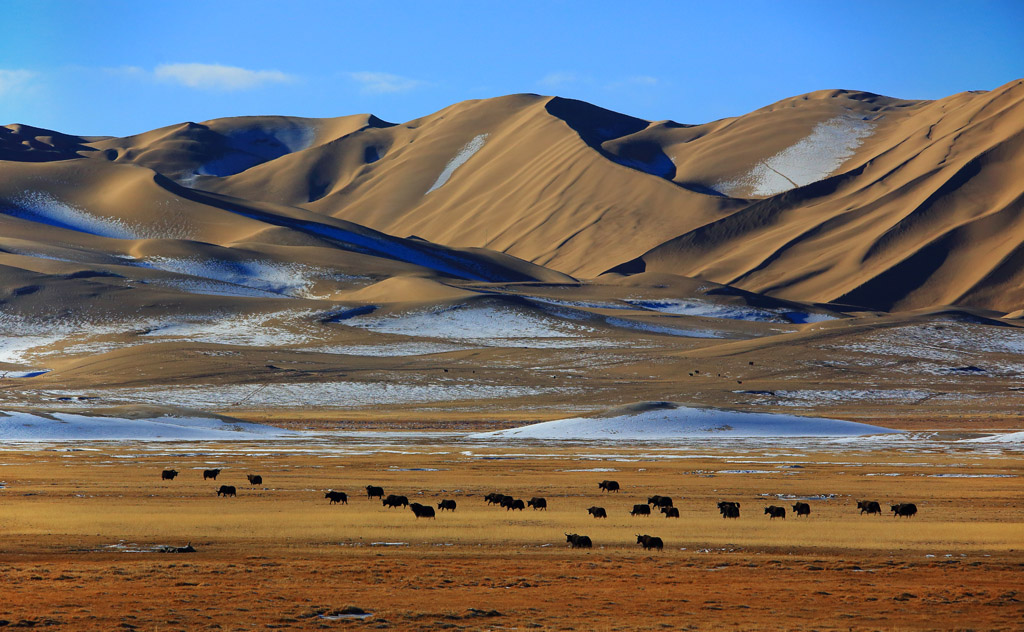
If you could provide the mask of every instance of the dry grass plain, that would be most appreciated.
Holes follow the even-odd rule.
[[[440,435],[366,435],[355,438],[273,443],[10,445],[0,453],[0,618],[12,625],[98,630],[293,629],[544,629],[567,630],[708,629],[767,630],[1019,629],[1024,616],[1024,517],[1020,452],[930,442],[916,450],[776,443],[668,448],[649,446],[489,444]],[[386,509],[360,492],[370,482],[424,503],[453,497],[459,509],[418,521],[408,509]],[[548,498],[549,511],[510,512],[486,505],[482,496],[492,491]],[[858,515],[857,499],[917,502],[921,513],[914,519]],[[629,517],[630,506],[654,494],[672,495],[681,519]],[[810,497],[811,518],[770,520],[761,512],[766,504],[792,505],[794,497]],[[643,552],[635,542],[637,532],[661,536],[667,545],[662,553]],[[566,549],[564,531],[590,535],[596,547],[586,552]],[[720,498],[742,502],[742,518],[725,521],[714,508]],[[192,542],[195,554],[154,553],[153,547]],[[349,505],[331,506],[323,496],[327,488],[349,492]],[[605,477],[621,481],[622,492],[604,495],[596,486]],[[367,618],[332,618],[349,605],[373,614]],[[610,518],[599,522],[585,514],[590,505],[606,506]],[[237,485],[238,498],[216,498],[218,484]],[[254,489],[244,481],[246,472],[263,474],[265,484]],[[224,468],[217,483],[201,479],[206,467]],[[159,480],[165,466],[182,472],[174,482]]]

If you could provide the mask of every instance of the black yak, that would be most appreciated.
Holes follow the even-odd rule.
[[[325,498],[330,499],[330,504],[334,504],[338,503],[343,504],[347,504],[347,494],[343,492],[335,491],[329,491],[325,494]]]

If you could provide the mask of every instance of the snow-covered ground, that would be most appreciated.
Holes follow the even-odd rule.
[[[376,345],[341,345],[312,348],[308,350],[318,352],[345,355],[373,357],[393,357],[427,355],[468,349],[473,347],[441,343],[428,343],[410,342],[406,343],[380,344]]]
[[[941,396],[941,394],[930,390],[914,389],[834,389],[830,390],[801,389],[797,390],[777,390],[767,394],[759,395],[759,403],[786,406],[810,406],[860,401],[895,402],[913,402]]]
[[[287,264],[264,260],[232,261],[192,258],[152,257],[137,261],[139,265],[192,277],[184,279],[170,279],[159,282],[191,293],[234,296],[269,297],[280,296],[314,298],[310,290],[317,280],[349,281],[364,278],[337,274],[325,269],[295,263]]]
[[[470,438],[517,439],[606,440],[665,440],[707,437],[820,437],[853,436],[899,432],[887,428],[846,421],[778,414],[738,412],[725,410],[667,405],[630,414],[626,413],[603,417],[573,418],[540,423],[506,430],[470,435]]]
[[[810,134],[793,145],[760,162],[747,173],[734,180],[718,183],[714,188],[723,193],[740,197],[753,196],[771,196],[821,180],[833,174],[849,158],[873,130],[873,124],[850,114],[836,117],[816,125]]]
[[[163,416],[150,419],[134,419],[61,413],[39,414],[0,411],[0,440],[16,442],[102,440],[142,440],[146,441],[279,439],[297,435],[292,431],[251,423],[228,423],[216,418]]]
[[[297,408],[308,407],[341,409],[367,406],[510,398],[524,398],[555,393],[570,394],[578,391],[571,388],[514,386],[452,381],[418,385],[389,382],[340,382],[317,382],[235,385],[208,385],[165,387],[118,388],[99,390],[88,394],[100,396],[104,402],[135,403],[169,405],[200,409],[223,410],[232,404],[243,404],[249,407],[265,407]]]
[[[680,328],[654,324],[646,322],[637,321],[620,318],[606,317],[605,322],[611,326],[658,334],[695,338],[719,338],[728,337],[727,333],[709,329]]]
[[[938,320],[931,323],[882,329],[870,334],[860,342],[835,346],[834,348],[878,355],[952,362],[960,364],[972,364],[980,353],[1000,353],[1024,355],[1024,328],[1002,327],[984,327],[953,320]]]
[[[242,315],[210,314],[176,319],[168,318],[150,328],[144,337],[182,339],[205,343],[259,347],[270,347],[304,345],[309,339],[309,332],[300,331],[298,325],[312,313],[300,310]]]
[[[9,215],[53,226],[104,237],[123,239],[132,239],[139,238],[138,232],[120,219],[101,217],[61,201],[48,194],[34,191],[26,191],[13,200],[15,208],[0,207],[0,211]]]
[[[481,134],[476,136],[465,145],[447,164],[436,180],[426,193],[428,194],[444,185],[450,178],[454,174],[455,170],[465,163],[476,153],[483,147],[488,134]]]
[[[755,308],[716,304],[709,301],[668,299],[653,300],[627,299],[628,303],[644,309],[672,314],[726,319],[771,322],[790,322],[771,311]]]
[[[1024,431],[1018,432],[997,434],[970,439],[961,440],[961,443],[993,443],[1016,444],[1020,444],[1024,445]]]
[[[55,227],[98,236],[119,239],[170,238],[184,239],[189,237],[188,231],[182,226],[176,226],[168,223],[160,226],[151,226],[140,224],[130,224],[119,218],[100,216],[60,200],[47,193],[36,191],[25,191],[9,202],[0,200],[0,213]]]
[[[344,325],[366,329],[382,333],[460,341],[476,345],[522,347],[561,347],[588,346],[592,341],[585,339],[583,335],[594,330],[578,322],[572,322],[546,315],[536,314],[505,307],[459,305],[442,309],[390,315],[366,315],[353,317],[342,321]]]

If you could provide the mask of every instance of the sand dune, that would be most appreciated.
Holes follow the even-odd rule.
[[[124,138],[76,137],[22,124],[0,129],[0,405],[86,414],[96,406],[160,402],[273,416],[294,408],[418,415],[461,409],[498,418],[555,419],[642,400],[677,401],[696,406],[859,419],[1000,415],[1020,409],[1022,270],[1022,81],[995,90],[922,103],[836,89],[786,99],[743,116],[699,125],[651,122],[564,98],[520,95],[460,103],[407,123],[391,124],[366,114],[326,119],[242,117],[176,125]]]
[[[958,94],[935,102],[905,101],[863,92],[825,90],[787,99],[740,117],[699,125],[647,121],[568,99],[523,95],[464,102],[404,124],[391,124],[366,114],[327,119],[242,117],[176,125],[125,138],[80,138],[21,125],[5,127],[0,142],[11,165],[0,187],[8,215],[106,237],[194,239],[227,245],[232,241],[294,242],[302,238],[258,225],[265,217],[231,211],[230,203],[308,210],[305,217],[339,218],[394,236],[415,236],[450,247],[485,247],[582,279],[610,270],[629,274],[646,270],[688,275],[797,301],[846,303],[887,310],[951,304],[1015,311],[1022,300],[1019,217],[1024,194],[1019,181],[1024,86],[1018,80],[991,92]],[[196,191],[176,191],[162,176]],[[324,237],[323,231],[305,231],[307,239]]]

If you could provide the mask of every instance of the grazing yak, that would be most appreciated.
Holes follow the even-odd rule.
[[[673,507],[673,502],[670,496],[666,496],[656,495],[648,498],[647,503],[650,505],[664,508],[665,507]]]
[[[662,513],[668,518],[679,518],[680,516],[678,508],[672,507],[661,507]]]
[[[220,497],[221,496],[226,497],[230,496],[235,497],[236,495],[236,488],[233,486],[221,485],[217,492],[217,496]]]
[[[913,517],[917,512],[917,508],[915,504],[911,503],[900,503],[898,504],[891,505],[891,510],[895,517]]]
[[[519,510],[521,511],[525,509],[525,503],[520,499],[513,499],[512,501],[504,505],[507,511],[512,510]]]
[[[592,542],[588,535],[570,534],[566,533],[567,542],[570,546],[570,548],[592,548]]]
[[[596,518],[607,518],[607,513],[605,509],[606,508],[593,506],[587,509],[589,514]]]
[[[632,509],[630,513],[631,516],[643,515],[647,516],[651,516],[650,506],[646,504],[635,504]]]
[[[330,500],[329,504],[334,504],[338,503],[343,504],[347,504],[347,494],[343,492],[336,491],[330,490],[325,494],[325,498]]]
[[[772,505],[772,506],[765,507],[764,512],[765,514],[770,516],[770,519],[774,519],[777,517],[785,519],[786,515],[786,511],[784,507],[780,507]]]
[[[664,545],[661,538],[648,535],[641,535],[637,534],[637,543],[642,545],[645,550],[656,549],[660,551],[663,550]]]
[[[809,516],[811,512],[810,505],[805,502],[796,502],[792,507],[794,513],[797,517],[802,516]]]
[[[391,494],[382,500],[382,505],[391,508],[408,506],[409,504],[407,497],[398,495]]]
[[[438,503],[437,508],[440,510],[444,510],[455,511],[457,506],[456,501],[451,499],[443,499]]]
[[[486,495],[484,499],[489,505],[500,504],[505,497],[505,495],[501,493],[497,492],[493,492]]]
[[[617,481],[609,480],[604,480],[599,483],[599,488],[607,492],[616,492],[620,490],[620,486]]]
[[[247,478],[251,486],[252,485],[263,485],[263,480],[261,475],[247,474]]]
[[[161,476],[163,480],[173,480],[179,473],[175,470],[163,470]]]
[[[203,477],[204,481],[209,479],[216,480],[222,469],[206,469],[203,473]]]
[[[429,518],[435,518],[435,511],[433,507],[429,506],[425,506],[419,503],[413,503],[408,505],[415,515],[417,519],[422,517]]]
[[[547,502],[545,498],[541,497],[533,497],[527,502],[527,506],[531,507],[535,510],[547,510]]]
[[[733,501],[720,501],[717,506],[723,518],[739,518],[740,512],[740,503]]]
[[[862,516],[866,511],[869,515],[874,514],[882,515],[882,511],[879,502],[875,501],[858,501],[857,506]]]
[[[367,497],[368,499],[375,498],[384,498],[384,491],[382,487],[370,485],[366,485]]]

